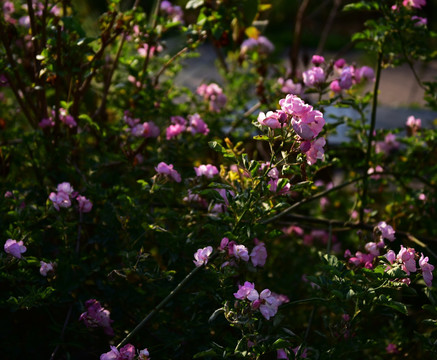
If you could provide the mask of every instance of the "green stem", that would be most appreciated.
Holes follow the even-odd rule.
[[[376,116],[378,97],[378,91],[382,66],[382,61],[383,53],[381,50],[378,54],[378,60],[377,65],[376,76],[373,93],[373,100],[372,105],[371,120],[368,138],[365,163],[364,174],[367,174],[367,172],[370,167],[370,163],[372,151],[372,147],[373,135],[375,128],[376,120]],[[362,202],[360,210],[360,222],[363,222],[364,214],[364,210],[367,206],[368,186],[368,177],[364,175],[363,181],[363,185]]]
[[[128,342],[152,317],[166,305],[183,287],[194,275],[204,267],[203,265],[193,269],[164,299],[153,309],[117,346],[117,350],[118,349]],[[217,256],[218,256],[219,252],[216,252],[209,257],[209,263]]]

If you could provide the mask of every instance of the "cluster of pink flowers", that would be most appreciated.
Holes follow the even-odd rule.
[[[16,258],[21,259],[22,255],[21,254],[27,251],[27,249],[24,245],[23,241],[17,241],[13,239],[7,239],[4,245],[4,251],[9,254]]]
[[[83,321],[87,327],[102,327],[105,333],[110,336],[114,336],[114,332],[111,326],[112,321],[110,318],[110,313],[107,309],[103,308],[99,302],[95,299],[88,299],[85,304],[87,310],[79,316],[79,321]]]
[[[275,167],[273,167],[268,171],[267,176],[269,179],[268,183],[269,189],[271,192],[276,193],[282,195],[289,193],[291,189],[291,184],[288,182],[284,185],[278,191],[278,184],[280,180],[281,179],[279,175],[280,175],[279,170]],[[270,165],[269,161],[261,164],[260,169],[261,173],[267,166],[267,169]]]
[[[195,172],[198,177],[204,176],[209,179],[211,179],[215,176],[219,174],[219,172],[216,166],[209,164],[203,165],[203,164],[196,167],[194,167]]]
[[[273,52],[275,48],[274,46],[269,39],[264,36],[261,35],[256,38],[250,38],[243,41],[240,48],[240,53],[243,55],[251,51],[257,51],[262,54],[269,54]]]
[[[246,281],[243,285],[239,285],[239,289],[235,294],[234,292],[234,297],[239,300],[246,300],[250,301],[250,306],[252,310],[259,310],[264,317],[264,318],[268,320],[276,315],[279,306],[285,302],[289,301],[287,297],[279,295],[272,293],[269,289],[265,289],[259,293],[255,288],[255,284]]]
[[[76,192],[74,190],[70,183],[66,182],[57,185],[57,192],[50,193],[49,198],[52,202],[55,209],[59,211],[61,207],[63,208],[67,208],[71,206],[71,199],[75,197],[78,202],[79,208],[80,213],[85,213],[90,212],[92,208],[92,202],[85,197],[80,195]]]
[[[67,110],[63,108],[59,108],[59,120],[63,123],[70,128],[73,128],[77,126],[77,124],[73,116],[69,115]],[[43,118],[39,123],[39,127],[42,128],[53,127],[55,124],[54,120],[56,116],[55,110],[52,110],[52,116],[48,118]]]
[[[258,116],[258,121],[261,125],[266,126],[272,129],[276,129],[281,128],[290,124],[297,135],[297,140],[301,141],[300,150],[307,155],[307,163],[311,165],[315,164],[318,159],[324,160],[324,146],[327,142],[323,137],[316,139],[325,124],[322,112],[313,109],[313,107],[305,102],[297,96],[292,94],[289,94],[278,102],[282,110],[270,111],[266,113],[260,112]]]
[[[9,1],[5,1],[3,4],[3,10],[4,16],[4,20],[12,24],[16,24],[17,23],[16,19],[11,16],[15,12],[15,8],[13,2]],[[34,12],[34,16],[42,17],[44,8],[44,3],[36,1],[32,1],[32,5]],[[27,16],[20,17],[18,21],[18,25],[24,26],[26,27],[30,27],[30,18],[27,14]],[[56,16],[60,16],[61,10],[57,5],[53,5],[48,12],[48,13]],[[27,12],[27,4],[24,4],[23,7]]]
[[[115,346],[110,346],[111,350],[109,352],[105,353],[100,356],[100,360],[135,360],[133,359],[142,360],[151,360],[148,349],[146,348],[142,350],[138,350],[138,354],[134,346],[130,344],[127,344],[118,350]]]
[[[384,238],[392,242],[395,240],[395,232],[392,227],[382,220],[375,228],[375,230],[379,235],[379,242],[368,242],[365,246],[366,253],[360,252],[362,251],[357,251],[353,257],[350,250],[346,250],[344,255],[348,260],[348,262],[356,266],[363,266],[369,269],[373,269],[373,263],[375,258],[381,255],[380,252],[385,246]]]
[[[165,0],[163,0],[160,5],[160,10],[166,14],[169,19],[173,22],[179,22],[183,24],[184,23],[183,16],[183,11],[181,7],[176,5],[172,5],[169,1]]]
[[[137,50],[138,54],[143,57],[148,57],[146,56],[152,57],[157,53],[161,52],[163,49],[163,47],[159,44],[155,46],[148,46],[150,45],[146,43],[142,43]]]
[[[185,131],[191,132],[193,135],[198,133],[201,134],[206,135],[209,133],[209,129],[207,125],[200,116],[200,115],[196,113],[192,115],[188,115],[189,125],[186,119],[181,116],[171,116],[171,124],[166,130],[166,135],[167,141],[175,137]]]
[[[153,121],[145,122],[140,125],[140,119],[136,118],[135,119],[131,117],[129,112],[125,111],[123,119],[129,127],[129,130],[132,135],[136,137],[155,138],[159,136],[160,132],[159,128],[155,124]]]
[[[241,244],[237,244],[235,241],[231,241],[225,236],[221,241],[220,245],[219,250],[226,251],[231,260],[226,262],[221,266],[235,265],[234,259],[241,260],[247,263],[250,259],[253,265],[261,267],[265,265],[267,257],[267,251],[264,243],[260,241],[256,238],[254,240],[255,245],[250,254],[246,246]]]
[[[373,69],[367,66],[364,66],[360,68],[357,68],[351,65],[346,67],[344,59],[340,59],[335,62],[334,68],[338,75],[339,76],[330,83],[330,88],[334,93],[339,93],[343,90],[348,90],[354,85],[360,83],[362,79],[372,81],[374,80],[375,76]]]
[[[391,265],[392,266],[387,266],[387,270],[395,266],[400,266],[403,271],[408,275],[418,270],[416,266],[417,265],[416,260],[418,259],[419,268],[422,272],[423,279],[428,287],[432,286],[433,275],[432,272],[434,270],[434,266],[428,263],[429,258],[424,256],[422,252],[420,258],[414,248],[404,248],[401,244],[401,248],[397,255],[393,250],[390,250],[384,255]],[[400,280],[408,285],[412,282],[408,277]]]
[[[223,91],[221,87],[215,83],[210,83],[209,85],[201,84],[196,90],[197,94],[203,97],[204,101],[208,102],[210,111],[219,112],[226,106],[227,98]]]
[[[168,178],[170,178],[177,182],[181,182],[181,177],[179,173],[174,169],[172,164],[169,165],[163,162],[160,162],[155,168],[156,172],[157,170],[158,175],[163,175]]]

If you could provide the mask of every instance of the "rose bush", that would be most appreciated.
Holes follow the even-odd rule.
[[[353,39],[369,56],[369,63],[361,65],[315,53],[310,62],[296,65],[292,57],[289,69],[274,58],[275,44],[262,33],[262,24],[272,5],[259,1],[186,1],[183,5],[157,0],[150,7],[110,0],[99,20],[97,36],[86,32],[72,1],[3,1],[0,14],[0,133],[1,211],[0,232],[4,246],[0,261],[2,323],[0,341],[6,359],[30,358],[113,359],[178,359],[197,358],[300,359],[390,359],[402,357],[432,358],[436,355],[437,294],[432,280],[436,256],[437,165],[435,161],[437,138],[435,124],[426,128],[414,112],[395,129],[376,129],[376,118],[381,73],[385,67],[407,63],[415,73],[415,63],[435,60],[435,34],[427,28],[423,1],[357,1],[346,4],[343,10],[369,19]],[[207,78],[193,90],[174,80],[188,57],[194,56],[205,41],[216,50],[222,82]],[[428,106],[437,111],[436,83],[417,78]],[[341,125],[347,128],[347,139],[341,144],[330,141]],[[331,109],[349,108],[354,115],[341,116]]]

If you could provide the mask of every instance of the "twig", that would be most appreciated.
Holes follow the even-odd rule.
[[[141,322],[117,345],[117,349],[126,344],[128,340],[136,334],[151,318],[171,300],[194,275],[204,267],[203,265],[193,269],[176,287],[176,288],[169,293]],[[209,257],[209,263],[220,253],[216,252]]]
[[[297,65],[300,43],[301,36],[303,17],[310,0],[304,0],[299,7],[298,12],[296,16],[296,21],[294,33],[293,38],[293,45],[290,50],[289,55],[290,64],[291,70],[290,76],[291,78],[295,77],[297,70]]]
[[[266,224],[274,221],[282,217],[290,212],[294,209],[302,205],[325,196],[331,192],[338,190],[363,179],[364,175],[360,177],[356,178],[348,181],[332,188],[321,192],[310,197],[302,200],[296,203],[295,203],[279,213],[267,219],[260,222],[262,224]]]
[[[375,129],[376,119],[376,114],[378,103],[378,91],[380,78],[382,67],[382,61],[383,53],[381,49],[378,54],[378,60],[377,65],[376,76],[373,93],[373,97],[371,117],[371,122],[369,131],[367,147],[364,171],[365,175],[370,167],[370,163],[372,151],[372,147],[373,135]],[[360,210],[359,214],[360,222],[363,222],[364,216],[364,210],[367,205],[368,182],[368,178],[366,175],[363,180],[363,186],[362,201]]]
[[[189,47],[186,47],[182,49],[166,62],[161,68],[157,74],[154,79],[153,84],[154,87],[158,84],[159,78],[162,74],[171,64],[174,60],[189,50]]]
[[[71,304],[68,310],[64,323],[61,333],[60,337],[60,341],[63,341],[65,333],[65,331],[70,319],[73,307],[73,304]],[[56,357],[55,356],[61,345],[62,344],[58,344],[54,350],[51,355],[50,360],[52,360]]]

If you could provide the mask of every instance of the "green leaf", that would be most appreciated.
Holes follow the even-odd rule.
[[[275,341],[272,346],[273,346],[273,349],[278,350],[276,349],[281,349],[286,348],[290,346],[290,344],[287,340],[281,339],[279,339]]]
[[[269,137],[265,135],[257,135],[253,137],[254,140],[258,140],[267,141],[269,140]]]
[[[204,4],[204,0],[189,0],[186,5],[186,9],[195,9],[203,5]]]
[[[381,304],[383,305],[391,308],[405,315],[408,315],[408,311],[406,305],[400,302],[392,301],[385,304]]]
[[[218,357],[218,355],[215,351],[215,350],[211,348],[212,349],[210,349],[196,353],[193,357],[193,359],[195,359],[207,357],[209,356]]]
[[[90,116],[86,114],[80,114],[78,118],[97,130],[100,131],[100,128],[98,124],[92,120]]]

